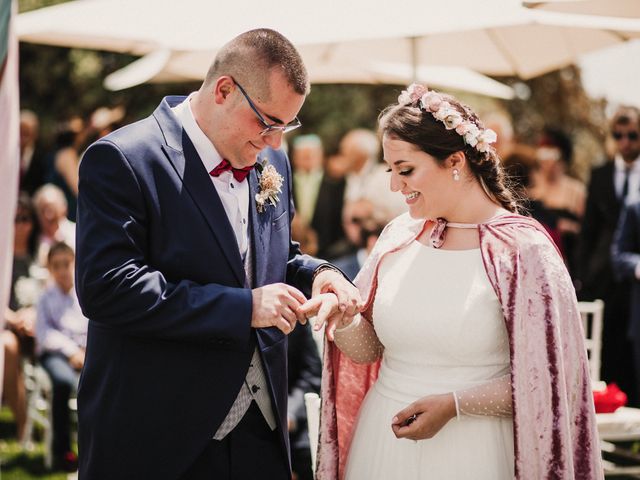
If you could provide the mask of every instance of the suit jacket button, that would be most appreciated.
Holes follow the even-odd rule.
[[[257,391],[261,388],[259,386],[255,385],[254,384],[251,388],[251,390],[254,394],[258,392]]]

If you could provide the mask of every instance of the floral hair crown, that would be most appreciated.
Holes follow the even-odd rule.
[[[442,122],[447,130],[455,129],[458,134],[463,137],[465,143],[480,152],[487,152],[491,148],[491,144],[495,142],[497,138],[496,133],[490,129],[480,129],[471,119],[465,119],[463,115],[448,102],[444,96],[420,84],[413,83],[407,89],[402,92],[398,98],[398,103],[402,105],[407,105],[415,102],[419,102],[419,106],[424,110],[432,114],[434,118]]]

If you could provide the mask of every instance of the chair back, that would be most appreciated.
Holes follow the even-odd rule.
[[[589,359],[589,366],[591,379],[592,383],[600,381],[601,354],[602,342],[603,316],[604,302],[600,299],[590,302],[578,302],[580,314],[581,314],[585,336],[585,343]]]

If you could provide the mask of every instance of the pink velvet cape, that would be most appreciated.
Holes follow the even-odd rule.
[[[543,227],[533,219],[514,214],[497,217],[478,226],[481,252],[486,272],[501,304],[509,338],[514,422],[515,472],[517,480],[568,479],[590,480],[603,478],[601,459],[583,330],[573,285],[560,255]],[[360,405],[378,376],[379,364],[358,365],[347,358],[330,342],[326,342],[322,388],[322,401],[317,473],[317,480],[335,480],[344,478],[344,467]],[[414,220],[406,214],[397,218],[386,227],[369,258],[355,281],[366,304],[363,315],[370,321],[377,284],[377,272],[382,258],[388,253],[399,250],[413,241],[432,223]],[[437,224],[433,230],[444,230],[444,225]]]

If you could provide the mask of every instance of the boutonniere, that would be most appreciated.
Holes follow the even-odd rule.
[[[278,172],[274,166],[268,163],[268,159],[265,158],[261,163],[257,163],[256,168],[259,175],[258,192],[255,196],[257,211],[262,214],[266,209],[267,205],[270,204],[275,207],[279,200],[279,196],[284,179]]]

